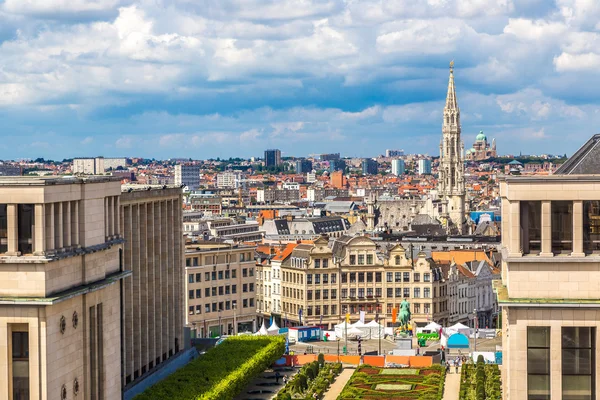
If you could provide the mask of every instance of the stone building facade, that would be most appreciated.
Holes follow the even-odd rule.
[[[598,364],[600,345],[598,333],[600,326],[600,256],[599,239],[596,222],[600,214],[600,175],[553,175],[549,176],[507,176],[499,179],[502,205],[502,244],[503,248],[502,281],[494,281],[499,304],[502,308],[503,394],[505,399],[591,399],[600,397],[600,371]]]
[[[411,260],[402,246],[381,247],[370,238],[361,236],[343,236],[330,243],[324,237],[308,244],[298,244],[281,265],[281,302],[285,320],[291,325],[319,325],[329,329],[340,322],[348,312],[352,321],[357,321],[362,310],[367,320],[377,318],[387,326],[392,326],[392,309],[398,307],[406,297],[411,304],[414,322],[418,325],[424,325],[431,321],[447,324],[448,312],[446,282],[439,267],[421,252],[416,260]]]
[[[254,247],[213,241],[202,241],[197,243],[187,244],[185,250],[186,295],[185,308],[186,312],[185,325],[191,328],[193,337],[214,337],[224,335],[231,335],[241,332],[256,332],[256,316],[255,289],[256,283],[255,272]]]
[[[112,177],[66,178],[0,178],[0,400],[28,398],[39,399],[83,398],[88,399],[117,399],[121,397],[121,357],[119,344],[121,328],[119,282],[130,275],[121,257],[123,240],[119,222],[120,214],[119,200],[120,182]]]
[[[183,342],[184,312],[184,289],[182,213],[182,189],[157,187],[134,190],[134,186],[124,187],[119,200],[120,206],[120,231],[125,239],[124,250],[124,264],[132,271],[133,275],[123,280],[123,319],[122,342],[122,381],[124,385],[133,385],[161,364],[179,353],[185,346]]]

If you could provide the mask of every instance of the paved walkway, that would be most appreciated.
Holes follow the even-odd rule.
[[[450,367],[451,373],[446,374],[444,390],[443,400],[458,400],[459,398],[461,370],[460,367],[458,373],[454,373],[454,367]]]
[[[328,390],[325,395],[323,400],[336,400],[349,380],[352,375],[356,370],[353,368],[344,368],[340,374],[333,383]]]

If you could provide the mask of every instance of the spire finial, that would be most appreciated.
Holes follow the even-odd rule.
[[[453,72],[454,64],[454,60],[451,60],[449,65],[450,69],[450,72]]]

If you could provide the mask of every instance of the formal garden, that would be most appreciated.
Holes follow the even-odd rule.
[[[281,389],[275,398],[277,400],[282,400],[301,399],[312,400],[316,398],[321,399],[327,390],[342,370],[342,363],[325,363],[323,354],[319,354],[318,360],[305,365],[287,383],[285,387]]]
[[[482,355],[479,356],[476,364],[463,364],[461,372],[461,382],[460,386],[459,399],[464,400],[494,400],[502,398],[501,387],[501,374],[497,364],[486,364]]]
[[[370,400],[415,400],[441,400],[443,396],[445,372],[443,367],[435,365],[430,367],[416,368],[384,368],[367,365],[360,365],[352,376],[344,388],[337,400],[345,400],[357,399]]]
[[[282,356],[285,350],[285,338],[278,336],[238,336],[228,338],[219,344],[157,384],[151,387],[143,393],[135,397],[135,400],[149,400],[160,399],[177,400],[190,399],[215,400],[232,399],[238,394],[257,376],[267,369],[278,359]]]

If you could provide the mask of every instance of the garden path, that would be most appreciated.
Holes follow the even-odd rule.
[[[461,378],[460,367],[458,373],[453,372],[455,368],[451,367],[452,372],[447,374],[445,380],[443,400],[459,400],[460,384],[460,376]]]
[[[356,370],[352,368],[344,368],[340,374],[333,383],[328,390],[325,395],[323,400],[336,400],[349,380],[352,375]]]

